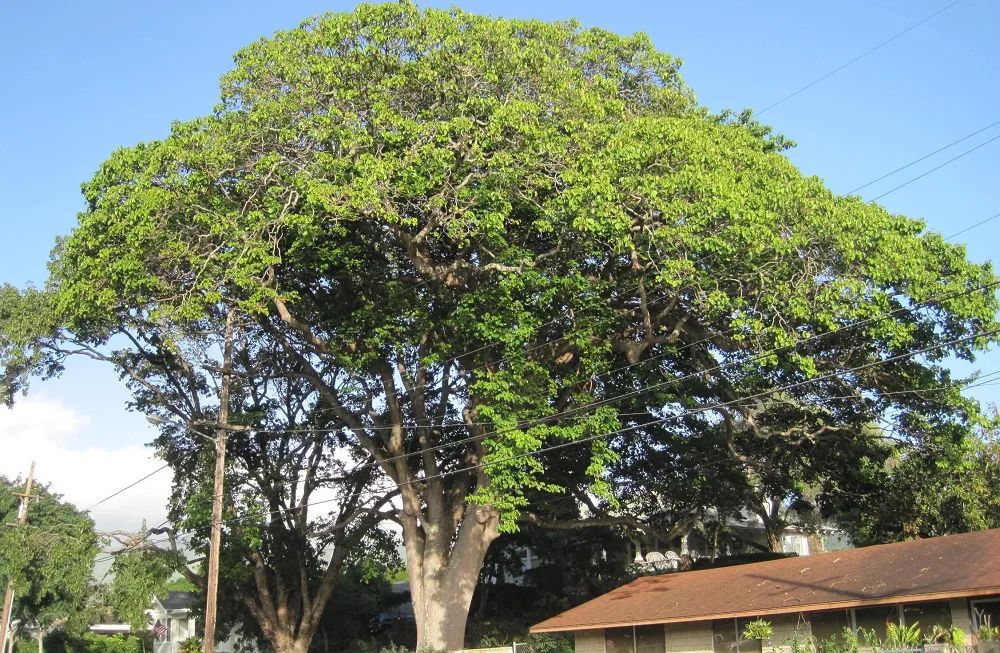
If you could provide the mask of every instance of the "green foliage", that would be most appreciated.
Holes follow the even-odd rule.
[[[413,650],[403,645],[391,643],[386,645],[371,649],[370,653],[413,653]],[[369,653],[368,648],[362,647],[362,653]]]
[[[1000,626],[993,626],[990,617],[984,614],[980,614],[980,624],[976,634],[980,641],[987,641],[1000,640]]]
[[[813,637],[796,632],[793,637],[784,641],[781,646],[787,647],[790,653],[814,653],[818,650],[815,645],[815,641]]]
[[[886,646],[883,640],[879,639],[878,634],[874,628],[870,629],[858,628],[857,636],[861,647],[877,650]]]
[[[178,645],[180,653],[199,653],[202,649],[202,638],[194,636],[181,641]]]
[[[82,638],[80,649],[72,646],[71,650],[76,649],[88,653],[143,653],[145,649],[142,638],[137,636],[126,636],[118,634],[110,635],[98,635],[91,633],[86,633]]]
[[[573,635],[558,633],[523,633],[513,634],[509,631],[485,635],[478,641],[478,647],[484,648],[509,646],[514,643],[518,644],[517,651],[526,650],[530,653],[573,653],[574,649]]]
[[[99,541],[92,520],[74,506],[63,501],[61,496],[50,492],[44,484],[35,483],[29,504],[26,523],[22,528],[0,528],[0,578],[5,585],[8,579],[13,580],[15,593],[14,614],[27,627],[46,629],[57,622],[74,631],[85,628],[85,606],[91,587],[91,572],[94,558],[99,550]],[[20,499],[16,494],[23,492],[24,485],[20,479],[12,481],[0,476],[0,525],[17,522]]]
[[[519,652],[521,649],[520,643],[524,645],[530,653],[572,653],[574,650],[574,645],[573,636],[560,633],[537,633],[518,638]]]
[[[143,653],[152,650],[152,641],[145,635],[132,634],[128,635],[117,634],[107,635],[99,635],[91,632],[71,633],[61,630],[57,630],[45,636],[43,645],[45,653]],[[38,653],[37,641],[22,640],[18,644],[18,653]]]
[[[936,433],[934,445],[918,450],[902,449],[886,458],[883,464],[871,464],[863,471],[864,479],[859,485],[860,492],[831,503],[830,508],[844,516],[841,521],[857,544],[867,544],[980,530],[1000,527],[1000,498],[995,490],[1000,484],[1000,444],[997,409],[993,406],[989,415],[982,418],[979,427],[971,437],[953,428],[942,428]]]
[[[769,640],[773,634],[773,625],[769,622],[763,619],[755,619],[746,624],[742,633],[742,638],[750,640],[761,640],[759,641]]]
[[[882,643],[881,648],[888,649],[914,648],[920,646],[922,640],[920,628],[918,622],[907,625],[893,623],[888,623],[886,636]]]
[[[963,649],[965,642],[965,633],[961,628],[954,626],[950,627],[946,627],[939,624],[934,624],[930,633],[924,638],[927,643],[949,644],[953,648],[959,650]]]
[[[818,653],[857,653],[860,645],[858,636],[850,627],[845,627],[841,633],[830,638],[819,640],[816,644]]]
[[[112,566],[113,578],[108,599],[108,603],[118,618],[132,626],[135,630],[140,631],[147,626],[146,610],[155,596],[165,596],[171,583],[170,579],[178,568],[184,563],[181,554],[143,548],[116,556]]]
[[[167,592],[196,592],[198,588],[189,579],[181,577],[175,577],[167,581],[163,589]]]

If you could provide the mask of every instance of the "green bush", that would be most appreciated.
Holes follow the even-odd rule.
[[[817,649],[819,653],[857,653],[859,646],[859,641],[857,636],[850,628],[845,627],[840,634],[829,638],[817,641]]]

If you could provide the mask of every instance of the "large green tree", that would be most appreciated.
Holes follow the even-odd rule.
[[[32,630],[39,636],[53,628],[83,629],[87,624],[82,618],[91,590],[91,577],[94,559],[99,550],[99,537],[95,534],[93,521],[84,513],[41,484],[36,483],[32,489],[25,525],[14,528],[7,525],[17,524],[24,484],[22,480],[9,480],[0,476],[0,524],[4,525],[0,531],[0,587],[6,589],[8,581],[13,581],[14,597],[12,617],[22,632]]]
[[[353,13],[325,15],[244,48],[222,83],[222,99],[212,116],[174,125],[168,138],[116,151],[83,188],[87,205],[74,232],[57,248],[47,289],[0,295],[5,383],[15,391],[30,372],[56,373],[68,353],[122,347],[110,360],[140,387],[169,367],[168,385],[195,384],[201,397],[212,397],[215,386],[189,374],[189,346],[202,333],[219,334],[225,316],[234,314],[247,338],[269,354],[245,369],[254,376],[293,378],[308,388],[309,428],[335,430],[329,444],[366,458],[397,497],[420,647],[460,649],[472,594],[487,549],[501,531],[515,529],[528,493],[561,491],[552,467],[572,462],[580,473],[562,476],[613,505],[613,485],[623,478],[608,467],[640,432],[656,452],[694,440],[744,466],[764,447],[793,453],[852,441],[874,419],[913,413],[905,435],[917,445],[930,435],[928,416],[963,433],[977,409],[955,392],[920,401],[894,391],[950,384],[947,357],[972,358],[992,341],[997,322],[994,273],[916,222],[854,197],[836,197],[817,179],[802,176],[780,152],[788,144],[746,115],[713,115],[699,107],[678,74],[679,60],[656,51],[646,36],[621,36],[575,23],[498,19],[400,4],[361,5]],[[215,419],[179,402],[158,383],[151,399],[184,420]],[[545,446],[575,443],[574,461],[533,455]]]

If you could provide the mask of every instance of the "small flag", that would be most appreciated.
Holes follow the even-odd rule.
[[[152,630],[153,636],[158,639],[162,639],[166,636],[168,631],[166,626],[162,622],[158,620],[155,624]]]

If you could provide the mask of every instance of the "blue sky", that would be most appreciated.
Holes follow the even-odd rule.
[[[217,82],[239,47],[322,11],[350,10],[354,3],[299,1],[189,2],[151,3],[94,1],[86,3],[1,3],[0,8],[0,56],[3,94],[0,116],[0,282],[42,284],[48,255],[56,236],[70,232],[82,203],[78,188],[115,147],[165,135],[171,122],[209,112],[217,98]],[[799,144],[789,155],[804,172],[822,177],[834,191],[845,192],[1000,118],[1000,43],[995,34],[1000,5],[990,0],[963,0],[887,45],[760,117]],[[461,2],[456,5],[473,12],[547,19],[571,17],[623,33],[647,31],[660,49],[685,59],[683,74],[702,103],[712,108],[763,108],[950,3],[946,0],[895,2],[616,2]],[[946,235],[1000,212],[999,140],[881,200],[890,210],[921,218]],[[112,373],[93,364],[78,363],[60,381],[35,387],[35,395],[82,416],[68,446],[123,448],[144,443],[151,435],[143,419],[124,412],[125,394]],[[871,198],[1000,133],[1000,125],[863,192]],[[990,260],[1000,229],[1000,218],[961,236],[974,260]],[[978,363],[986,372],[1000,368],[1000,356],[990,355]],[[122,485],[141,472],[108,471]],[[978,389],[980,399],[995,400],[994,387]]]

